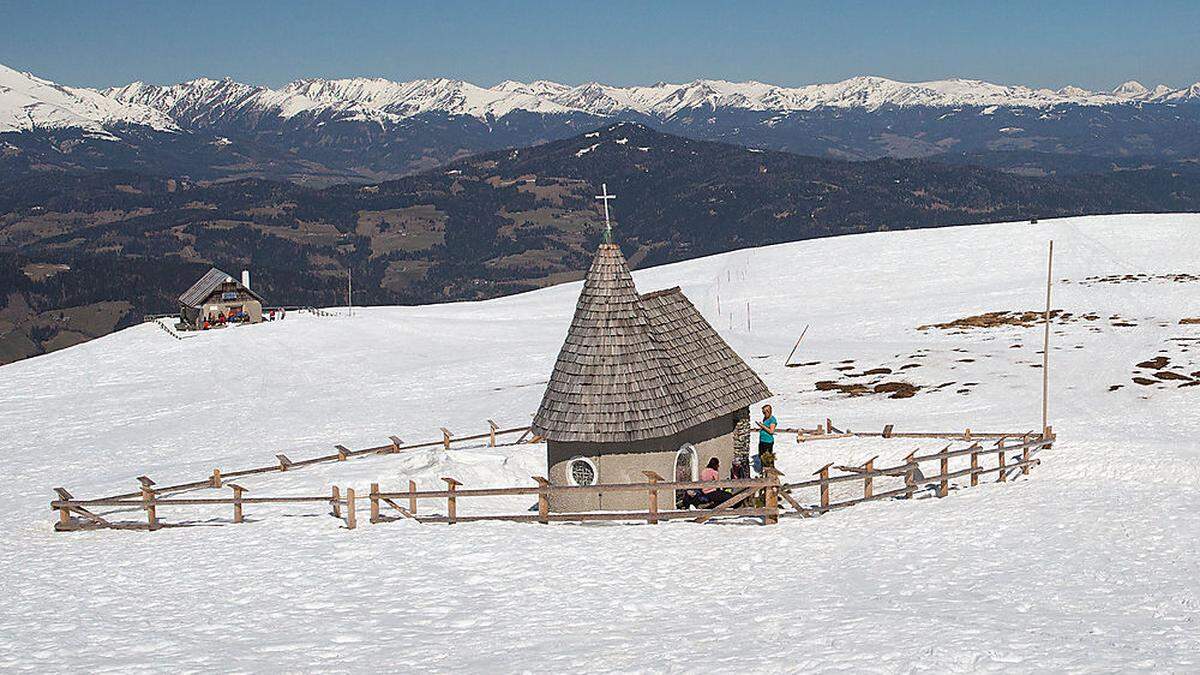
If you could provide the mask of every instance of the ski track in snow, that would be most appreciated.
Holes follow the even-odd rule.
[[[874,503],[769,528],[747,524],[577,525],[367,523],[364,502],[357,531],[348,531],[322,507],[246,506],[247,524],[229,526],[227,507],[161,508],[161,520],[212,525],[153,532],[52,533],[51,487],[63,485],[80,498],[130,491],[144,472],[162,485],[272,462],[277,451],[296,459],[383,443],[391,433],[410,441],[434,439],[443,425],[461,434],[479,433],[489,417],[508,427],[529,422],[570,319],[578,283],[485,302],[356,310],[354,318],[292,315],[284,321],[172,340],[148,324],[0,369],[0,431],[4,440],[0,574],[7,602],[0,620],[0,671],[186,670],[627,671],[1079,672],[1196,671],[1200,657],[1200,475],[1196,387],[1141,387],[1129,381],[1137,363],[1164,353],[1180,372],[1200,371],[1200,350],[1166,338],[1200,335],[1200,326],[1177,325],[1183,316],[1200,316],[1200,283],[1081,284],[1086,276],[1196,272],[1200,215],[1143,215],[1084,218],[859,235],[739,251],[634,273],[641,292],[678,285],[771,387],[781,424],[812,426],[826,417],[854,429],[1009,431],[1039,427],[1041,326],[921,332],[915,326],[1000,310],[1037,310],[1044,304],[1045,240],[1055,239],[1054,308],[1103,318],[1052,326],[1051,421],[1060,440],[1027,479],[955,491],[948,499]],[[544,471],[544,445],[425,450],[239,479],[254,495],[327,494],[330,486],[436,487],[447,474],[472,487],[525,484]],[[934,441],[856,439],[801,444],[783,438],[778,455],[789,480],[801,480],[828,461],[859,463],[879,452],[888,466],[914,448],[939,449]],[[813,390],[815,380],[851,380],[833,368],[852,358],[855,373],[881,366],[925,388],[911,399],[847,398]],[[525,510],[530,499],[459,500],[461,512]],[[820,365],[786,369],[782,363],[805,324],[812,324],[793,361]],[[107,510],[114,518],[142,519],[142,513]],[[215,374],[204,365],[218,359],[227,365]],[[445,510],[431,499],[422,511]]]

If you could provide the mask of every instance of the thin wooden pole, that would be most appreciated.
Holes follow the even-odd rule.
[[[489,447],[496,447],[496,431],[499,427],[494,421],[489,419],[488,422],[490,428],[489,433]]]
[[[1048,360],[1050,332],[1051,291],[1052,281],[1053,249],[1053,239],[1049,243],[1047,270],[1046,303],[1044,318],[1044,335],[1042,381],[1042,413],[1043,429],[1048,428]]]
[[[211,481],[213,488],[222,488],[222,480],[220,470],[219,468],[214,468]]]
[[[978,476],[979,464],[979,452],[972,452],[970,456],[971,467],[970,484],[973,488],[978,485],[979,475]]]
[[[331,491],[331,500],[332,512],[335,518],[342,518],[341,514],[340,491],[338,486],[334,485]]]
[[[409,511],[415,516],[417,513],[417,499],[416,494],[417,490],[415,481],[410,479],[409,482]]]
[[[356,517],[355,492],[353,488],[346,488],[346,517],[347,529],[356,529]]]
[[[1007,482],[1006,461],[1004,440],[1002,437],[998,443],[999,450],[998,454],[999,462],[998,467],[999,465],[998,477],[997,482]]]
[[[380,506],[379,495],[380,491],[378,483],[372,483],[370,487],[370,523],[373,524],[379,522]]]
[[[791,360],[798,348],[806,333],[809,326],[810,325],[806,325],[790,353],[785,361],[785,366],[790,364]]]

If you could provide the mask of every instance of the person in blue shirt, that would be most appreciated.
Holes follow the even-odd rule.
[[[763,421],[756,425],[759,432],[759,442],[758,451],[760,466],[763,471],[768,468],[774,468],[775,462],[774,444],[777,421],[773,414],[772,407],[768,404],[762,407]]]

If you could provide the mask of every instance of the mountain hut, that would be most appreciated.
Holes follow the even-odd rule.
[[[548,479],[554,486],[646,482],[642,471],[654,471],[668,480],[695,480],[710,458],[719,457],[721,478],[729,478],[736,454],[744,468],[749,445],[750,423],[748,406],[772,395],[761,379],[724,341],[677,287],[639,296],[626,261],[617,244],[601,244],[587,274],[568,333],[532,425],[534,432],[547,440]],[[596,495],[572,494],[551,496],[550,509],[557,511],[618,510],[646,509],[644,492],[613,492]]]
[[[196,330],[229,322],[257,323],[262,321],[262,297],[250,288],[249,271],[244,271],[240,282],[224,272],[214,267],[179,297],[180,321],[187,329]]]

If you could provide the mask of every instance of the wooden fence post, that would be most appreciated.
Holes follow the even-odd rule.
[[[284,454],[277,454],[276,456],[279,462],[280,471],[287,471],[292,464],[291,460]]]
[[[443,432],[443,441],[444,449],[448,451],[450,448],[451,439],[453,435],[448,429],[443,427],[439,429]]]
[[[341,462],[345,461],[349,458],[351,451],[343,445],[334,445],[337,452],[337,461]]]
[[[997,443],[999,449],[998,454],[999,460],[999,476],[996,482],[1007,482],[1006,469],[1005,447],[1004,443],[1005,439],[1001,438]]]
[[[59,520],[58,529],[63,530],[70,528],[70,512],[68,508],[59,507]],[[72,495],[64,488],[56,487],[54,490],[61,501],[69,501],[73,499]]]
[[[245,488],[239,485],[231,483],[227,485],[233,489],[233,523],[244,523],[243,505],[242,501]]]
[[[971,471],[970,480],[970,484],[973,488],[978,485],[979,477],[978,473],[979,469],[979,452],[976,450],[970,454],[970,465]]]
[[[380,506],[379,495],[380,491],[378,483],[372,483],[370,489],[370,518],[369,522],[373,524],[379,522]]]
[[[548,517],[549,509],[547,488],[551,485],[546,478],[538,476],[531,477],[537,482],[539,488],[538,495],[538,522],[542,524],[548,524]]]
[[[462,483],[452,478],[444,477],[441,479],[446,482],[449,494],[447,502],[447,515],[449,524],[453,524],[457,522],[456,507],[456,498],[455,493],[458,486],[462,485]],[[447,436],[447,445],[448,441],[449,436]]]
[[[1028,444],[1029,434],[1025,434],[1022,438],[1022,444],[1027,446],[1022,449],[1022,464],[1021,471],[1022,475],[1028,475],[1030,471],[1030,465],[1027,463],[1030,458],[1030,449],[1027,444]]]
[[[141,490],[144,504],[144,508],[147,514],[148,526],[150,530],[154,530],[158,529],[158,523],[156,514],[155,493],[149,486],[143,486]]]
[[[346,488],[346,520],[347,528],[352,530],[356,528],[356,516],[355,493],[354,488]]]
[[[409,511],[415,516],[417,513],[417,508],[416,485],[415,481],[410,479],[409,482]]]
[[[338,486],[334,485],[331,491],[331,498],[330,502],[332,507],[332,513],[335,518],[341,518],[341,506],[340,491]]]
[[[780,472],[772,467],[768,467],[764,472],[771,484],[766,491],[766,513],[764,516],[764,525],[773,525],[779,523],[779,512]]]
[[[648,492],[648,513],[647,522],[650,524],[657,524],[659,507],[658,497],[659,491],[654,485],[664,479],[654,471],[641,471],[646,476],[649,485]]]
[[[393,435],[388,437],[391,442],[390,453],[399,453],[401,445],[403,444],[402,439]]]
[[[490,428],[489,433],[489,447],[496,447],[496,432],[499,427],[496,422],[488,418],[487,422]]]
[[[950,445],[948,444],[941,453],[940,464],[940,470],[942,478],[939,484],[938,497],[946,497],[948,494],[949,481],[948,477],[949,471],[949,453]],[[966,435],[969,437],[969,428]]]
[[[913,499],[915,494],[916,486],[916,471],[919,467],[919,463],[915,461],[915,456],[918,450],[914,450],[909,455],[905,457],[906,465],[905,471],[906,499]]]
[[[828,481],[829,477],[829,469],[833,462],[831,462],[812,474],[820,476],[820,504],[822,512],[827,511],[830,502],[829,485]]]
[[[222,488],[222,480],[220,470],[219,468],[214,468],[211,481],[212,485],[210,486],[213,488]]]
[[[873,495],[873,481],[874,461],[879,457],[877,456],[870,459],[862,466],[865,473],[864,480],[864,498],[871,498]]]

